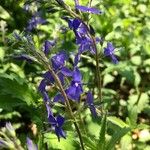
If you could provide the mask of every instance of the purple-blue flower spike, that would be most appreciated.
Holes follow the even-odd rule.
[[[103,12],[97,9],[92,7],[88,7],[79,5],[76,5],[76,9],[77,9],[83,12],[86,12],[94,14],[101,14]]]
[[[81,83],[82,79],[82,77],[81,73],[77,67],[74,69],[73,75],[73,79],[76,83],[77,82]]]
[[[69,28],[73,30],[76,38],[76,44],[79,45],[78,53],[81,54],[87,51],[89,51],[93,54],[95,54],[95,49],[93,47],[93,42],[91,38],[90,38],[88,34],[88,30],[86,26],[85,27],[85,23],[84,25],[81,20],[74,18],[76,19],[67,19],[69,27]]]
[[[93,96],[91,92],[88,92],[87,95],[87,101],[86,101],[91,112],[94,117],[98,116],[97,115],[95,107],[94,106],[94,102],[93,104],[94,99]]]
[[[54,80],[55,81],[52,75],[52,74],[48,71],[44,73],[43,76],[45,80],[46,80],[49,85],[54,84]]]
[[[113,62],[113,63],[117,64],[118,62],[117,58],[115,57],[114,52],[115,49],[112,43],[108,42],[107,45],[106,49],[105,47],[104,50],[104,55],[106,56],[110,56]]]

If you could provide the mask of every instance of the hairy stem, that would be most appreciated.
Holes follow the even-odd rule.
[[[60,7],[62,7],[69,12],[69,14],[73,17],[78,19],[81,20],[81,21],[85,26],[88,32],[88,34],[91,39],[93,43],[93,49],[95,50],[95,54],[96,68],[96,77],[97,81],[98,93],[98,97],[101,104],[102,100],[102,90],[101,79],[101,75],[99,63],[99,59],[98,50],[96,45],[95,36],[92,35],[88,26],[79,15],[74,12],[68,5],[63,2],[63,6]],[[92,1],[92,0],[89,1],[91,5]],[[58,2],[60,0],[56,0],[58,4]],[[101,112],[103,112],[102,110],[104,109],[101,109]]]
[[[71,106],[69,102],[68,98],[60,81],[58,77],[55,73],[50,67],[49,65],[48,68],[48,69],[52,74],[61,92],[65,100],[66,108],[68,109],[70,116],[71,119],[73,120],[74,124],[75,127],[79,137],[81,146],[83,150],[84,150],[84,146],[82,138],[81,133],[78,126],[75,118],[72,111]]]
[[[53,70],[50,65],[40,53],[36,52],[37,55],[36,55],[39,60],[41,60],[41,61],[45,67],[47,69],[48,69],[54,78],[56,83],[59,88],[59,89],[63,96],[64,97],[66,109],[68,110],[70,118],[72,119],[73,123],[78,134],[82,150],[85,150],[83,142],[81,133],[77,123],[76,118],[75,118],[71,108],[71,106],[68,98],[62,85],[60,80],[57,75]]]

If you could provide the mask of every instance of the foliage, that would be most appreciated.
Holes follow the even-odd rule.
[[[81,102],[77,105],[73,100],[71,103],[73,114],[77,119],[84,143],[85,149],[94,150],[102,150],[119,149],[123,150],[142,149],[148,150],[150,139],[149,124],[150,108],[149,104],[150,90],[149,83],[150,79],[149,75],[150,71],[150,39],[149,35],[150,31],[150,4],[149,0],[104,0],[106,1],[93,0],[91,5],[102,11],[102,15],[90,14],[78,10],[76,14],[81,14],[84,21],[89,24],[95,31],[96,37],[101,37],[102,43],[98,45],[99,59],[99,63],[101,75],[102,89],[102,104],[98,99],[98,89],[95,71],[96,65],[95,56],[91,53],[83,53],[81,56],[82,61],[79,61],[78,66],[83,77],[82,82],[85,83],[84,89],[87,93],[90,89],[94,96],[94,102],[97,114],[97,117],[93,117],[90,112],[93,103],[89,103],[85,105],[86,94],[81,94]],[[78,137],[72,124],[72,118],[66,120],[63,129],[66,133],[66,139],[61,138],[59,143],[56,135],[51,132],[50,126],[47,120],[47,111],[41,97],[37,89],[42,79],[42,74],[47,70],[35,55],[29,51],[28,45],[34,43],[34,49],[41,54],[45,40],[51,41],[56,40],[57,45],[53,46],[48,56],[48,60],[53,57],[61,50],[66,50],[69,57],[65,65],[70,69],[73,69],[74,55],[77,51],[78,47],[75,43],[75,35],[69,28],[67,22],[63,17],[70,17],[70,14],[57,4],[55,0],[33,1],[29,1],[21,0],[16,2],[15,0],[7,0],[4,2],[0,1],[0,37],[0,70],[0,127],[3,127],[7,121],[18,124],[18,128],[16,133],[22,144],[25,145],[27,136],[31,137],[38,146],[39,149],[72,149],[80,149],[80,145]],[[35,28],[30,32],[26,30],[29,22],[36,11],[40,12],[41,17],[47,21],[46,23],[39,21]],[[119,61],[119,64],[113,64],[110,58],[104,55],[104,49],[106,49],[108,42],[112,42],[115,47],[114,54]],[[52,110],[55,114],[59,113],[64,115],[65,119],[69,117],[65,110],[65,106],[61,103],[54,105]],[[55,98],[57,86],[50,85],[48,88],[48,95],[52,101]],[[28,51],[27,59],[35,60],[35,62],[20,61],[17,57],[21,54],[26,54],[26,48]],[[66,0],[64,2],[74,9],[74,1]],[[87,6],[88,0],[79,0],[82,5]],[[22,41],[14,39],[14,33],[20,37]],[[67,86],[71,79],[69,77],[69,81],[65,81]],[[101,111],[101,109],[105,110],[104,115]]]

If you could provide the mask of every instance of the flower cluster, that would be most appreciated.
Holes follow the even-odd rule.
[[[69,57],[65,50],[63,50],[59,52],[54,55],[52,55],[52,49],[56,44],[56,40],[47,40],[44,42],[43,49],[44,56],[49,59],[49,65],[53,71],[49,70],[44,73],[42,77],[44,77],[43,78],[40,83],[38,89],[42,96],[47,111],[47,115],[48,121],[51,127],[55,132],[58,138],[59,141],[61,137],[66,138],[66,135],[63,129],[63,126],[65,122],[65,118],[61,115],[58,113],[54,114],[52,110],[53,110],[53,106],[57,103],[66,104],[64,95],[60,92],[62,91],[57,91],[55,96],[51,98],[49,97],[50,95],[47,90],[47,86],[56,85],[57,85],[56,76],[55,78],[54,73],[58,78],[63,88],[68,100],[70,101],[74,101],[76,103],[80,102],[81,95],[86,92],[84,92],[84,91],[82,79],[82,75],[78,66],[78,62],[80,61],[81,54],[86,53],[84,52],[89,52],[93,55],[98,55],[97,52],[96,46],[100,41],[101,43],[101,38],[95,37],[94,30],[92,26],[88,25],[79,17],[73,18],[63,17],[68,23],[69,29],[72,30],[75,36],[77,47],[78,45],[78,52],[75,54],[74,59],[73,67],[71,69],[68,67],[66,62],[68,61]],[[88,7],[80,5],[78,0],[76,0],[75,3],[75,9],[82,12],[86,13],[95,14],[100,14],[103,12],[93,7]],[[93,116],[97,116],[96,110],[94,106],[94,98],[91,92],[89,90],[86,94],[86,105],[90,110]],[[42,19],[39,15],[35,15],[29,21],[28,25],[27,30],[31,31],[36,28],[38,24],[42,24],[46,22],[46,21]],[[114,54],[114,52],[115,48],[113,47],[112,43],[108,42],[106,47],[104,49],[104,55],[106,56],[110,56],[115,65],[118,61]],[[48,57],[51,56],[51,58]]]
[[[69,68],[65,66],[65,63],[68,58],[67,54],[63,51],[62,51],[51,57],[51,63],[53,70],[57,75],[63,86],[67,95],[70,100],[79,101],[80,97],[80,96],[83,92],[82,83],[82,77],[80,72],[78,68],[76,66],[73,70],[73,71],[69,69]],[[50,85],[55,84],[55,80],[51,73],[51,72],[48,71],[43,74],[43,79],[40,84],[38,88],[43,97],[44,102],[46,106],[48,115],[48,120],[51,125],[51,126],[55,128],[55,132],[58,138],[63,137],[65,138],[65,134],[63,130],[62,131],[62,127],[64,123],[64,118],[60,115],[59,115],[56,117],[53,115],[52,110],[49,105],[51,103],[50,99],[46,90],[46,86]],[[53,102],[54,103],[59,102],[64,103],[64,97],[59,93],[54,97]],[[65,82],[65,78],[70,78],[71,82],[66,88]]]

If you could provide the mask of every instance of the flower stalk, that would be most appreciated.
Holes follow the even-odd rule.
[[[91,39],[93,44],[93,48],[95,52],[96,69],[96,78],[98,90],[98,97],[101,104],[102,102],[102,90],[101,79],[101,75],[99,63],[99,57],[98,50],[96,44],[95,36],[91,34],[93,33],[90,32],[90,30],[88,26],[79,15],[74,12],[67,4],[63,3],[62,7],[67,10],[67,13],[68,11],[70,15],[75,18],[80,20],[85,26],[87,30],[88,34]],[[58,4],[60,5],[58,2],[60,0],[56,0]],[[103,108],[102,107],[101,112],[103,112]],[[90,1],[90,5],[91,3],[93,1]]]
[[[72,111],[70,103],[65,91],[64,90],[64,89],[59,78],[55,72],[53,70],[50,65],[40,53],[36,52],[35,55],[38,59],[39,61],[40,59],[43,64],[46,70],[47,69],[48,69],[54,78],[57,85],[58,86],[60,91],[63,96],[65,101],[65,105],[70,118],[71,120],[72,118],[73,123],[78,134],[82,150],[85,150],[82,137],[81,132],[79,128],[75,117],[74,116],[74,115]]]

